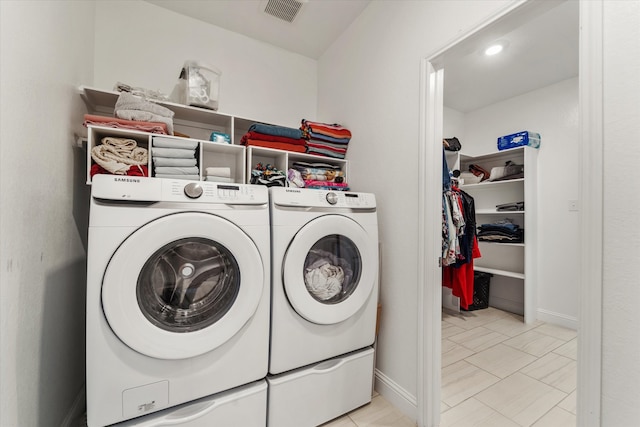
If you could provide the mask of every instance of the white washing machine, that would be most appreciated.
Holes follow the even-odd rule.
[[[268,190],[264,187],[256,186],[106,175],[96,175],[93,179],[90,211],[87,286],[87,334],[86,343],[87,395],[87,418],[89,427],[108,425],[159,411],[265,378],[268,363],[270,290]]]
[[[272,300],[269,375],[269,424],[277,427],[315,425],[370,401],[374,359],[372,347],[375,337],[378,291],[378,231],[375,195],[368,193],[344,192],[271,187],[270,194],[272,253]],[[285,402],[295,398],[304,395],[316,408],[306,408],[298,419],[284,408]],[[345,409],[340,400],[345,395],[359,395],[350,407]],[[322,414],[307,412],[319,410]]]

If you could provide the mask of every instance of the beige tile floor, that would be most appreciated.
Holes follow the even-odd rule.
[[[522,317],[492,308],[459,314],[442,313],[442,400],[441,427],[576,427],[576,331],[541,322],[525,325]],[[375,395],[371,403],[328,423],[322,427],[412,427],[416,424],[391,405],[381,395]]]

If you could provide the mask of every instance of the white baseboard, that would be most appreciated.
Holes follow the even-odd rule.
[[[375,390],[387,400],[391,404],[402,412],[408,417],[414,420],[417,420],[417,401],[416,397],[403,388],[383,373],[377,369],[375,369]]]
[[[574,330],[578,331],[579,322],[576,317],[570,316],[564,314],[558,313],[543,309],[537,309],[537,319],[545,322],[564,327]]]
[[[86,408],[86,387],[84,384],[76,397],[65,418],[61,424],[61,427],[78,427],[78,423],[81,417],[84,413]]]

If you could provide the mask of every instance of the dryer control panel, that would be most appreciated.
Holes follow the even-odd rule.
[[[371,193],[348,192],[310,189],[290,188],[281,188],[271,188],[271,196],[275,205],[284,206],[335,208],[364,209],[370,210],[376,208],[376,204],[375,195]]]
[[[222,184],[213,182],[201,181],[193,181],[162,179],[162,201],[183,202],[183,201],[205,203],[242,204],[240,205],[253,204],[264,204],[268,202],[268,191],[266,187],[242,184]]]

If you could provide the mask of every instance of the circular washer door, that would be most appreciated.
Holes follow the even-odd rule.
[[[218,347],[233,337],[255,313],[263,291],[264,283],[263,261],[255,244],[239,227],[227,220],[211,214],[190,212],[168,215],[148,223],[131,234],[118,248],[107,265],[102,284],[102,305],[107,320],[114,333],[133,350],[148,356],[161,359],[181,359],[201,355]]]
[[[294,237],[287,249],[283,263],[283,279],[285,291],[291,305],[300,316],[313,323],[326,325],[339,323],[351,317],[365,305],[376,283],[377,267],[376,251],[372,250],[378,242],[372,242],[365,230],[356,222],[350,218],[338,215],[325,215],[313,220],[302,227]]]

